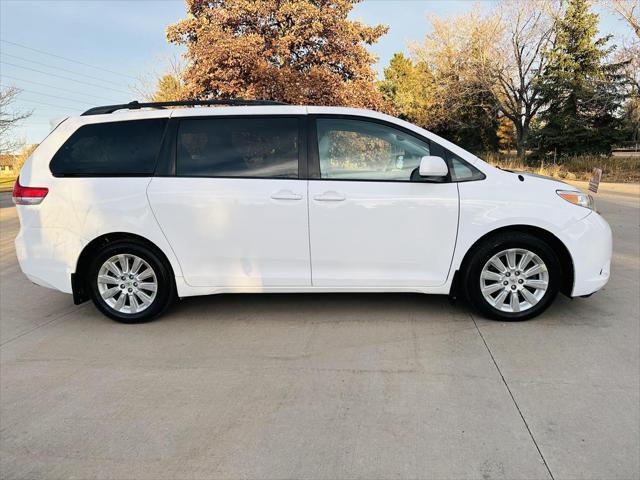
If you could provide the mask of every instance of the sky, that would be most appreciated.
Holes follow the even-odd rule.
[[[170,57],[182,54],[183,49],[166,42],[165,27],[185,17],[186,9],[184,0],[63,0],[0,0],[0,83],[2,87],[15,86],[23,90],[14,108],[21,111],[32,110],[33,114],[14,131],[15,135],[27,143],[38,143],[49,133],[52,120],[79,114],[90,107],[103,104],[124,103],[139,98],[133,88],[140,85],[140,78],[150,78],[154,73],[162,73]],[[371,24],[386,24],[391,30],[369,49],[379,59],[375,67],[379,75],[395,51],[406,51],[409,43],[421,40],[429,29],[428,14],[446,17],[466,12],[477,3],[484,12],[493,8],[493,1],[451,0],[365,0],[354,8],[350,17]],[[602,8],[595,8],[600,15],[602,33],[615,35],[617,41],[630,35],[630,29],[620,20]]]

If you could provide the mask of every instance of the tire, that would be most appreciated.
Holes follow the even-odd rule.
[[[142,323],[147,322],[161,315],[175,300],[175,284],[171,268],[160,254],[141,243],[125,240],[107,244],[95,257],[88,267],[86,278],[86,289],[90,294],[93,302],[102,313],[114,320],[123,323]],[[115,274],[125,274],[125,280]]]
[[[465,286],[468,299],[474,309],[487,317],[504,321],[520,321],[532,318],[542,313],[554,300],[559,290],[562,274],[560,261],[552,248],[544,241],[530,234],[514,232],[491,236],[478,246],[472,254],[465,273]]]

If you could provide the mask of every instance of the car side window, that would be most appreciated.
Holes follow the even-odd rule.
[[[419,167],[421,158],[430,154],[429,144],[399,130],[386,125],[362,120],[334,118],[318,118],[316,122],[320,173],[322,179],[397,181],[411,181],[412,173]]]
[[[484,179],[485,178],[484,174],[474,167],[453,154],[450,154],[451,170],[451,177],[454,182],[461,182]]]
[[[150,119],[148,120],[138,120],[100,123],[85,125],[74,132],[53,157],[50,164],[50,171],[57,176],[114,176],[133,175],[144,176],[153,175],[167,119]]]
[[[176,172],[178,176],[224,177],[275,178],[298,178],[299,127],[297,118],[287,117],[256,117],[252,118],[206,118],[180,120],[177,143]]]

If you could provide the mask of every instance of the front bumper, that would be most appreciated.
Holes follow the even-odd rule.
[[[569,250],[572,258],[574,269],[574,282],[571,294],[572,297],[588,295],[600,289],[608,282],[610,275],[610,267],[612,252],[612,233],[609,225],[598,213],[593,212],[579,221],[574,223],[562,232],[565,243]]]

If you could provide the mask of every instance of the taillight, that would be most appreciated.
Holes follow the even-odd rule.
[[[16,205],[37,205],[41,203],[48,193],[48,188],[40,187],[27,187],[20,185],[18,176],[14,185],[13,192],[13,200]]]

